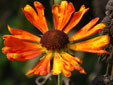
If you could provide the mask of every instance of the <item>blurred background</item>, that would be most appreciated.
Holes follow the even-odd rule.
[[[41,32],[30,23],[25,17],[22,11],[22,7],[23,9],[26,4],[31,4],[29,5],[33,6],[33,2],[37,0],[1,0],[0,1],[0,49],[3,47],[3,41],[2,36],[6,34],[10,34],[7,28],[7,25],[9,25],[14,28],[17,28],[25,30],[34,34],[37,35],[41,34]],[[8,60],[5,54],[3,54],[1,50],[0,51],[0,85],[36,85],[36,83],[35,81],[38,76],[34,75],[35,76],[26,76],[25,73],[37,63],[36,59],[20,62],[22,61],[15,61],[13,62]],[[80,72],[74,71],[72,72],[72,76],[68,79],[70,79],[70,85],[89,85],[91,81],[95,78],[96,75],[100,75],[105,73],[105,63],[101,64],[96,61],[98,61],[98,57],[97,54],[89,53],[75,52],[75,55],[79,57],[83,60],[83,64],[82,65],[86,71],[87,73],[86,75],[82,74],[78,73]],[[71,33],[75,33],[77,31],[86,24],[92,19],[96,17],[100,17],[100,21],[105,15],[105,5],[106,5],[108,0],[68,0],[74,4],[76,10],[77,12],[82,4],[84,4],[87,8],[91,8],[90,9],[84,16],[80,23],[75,27],[77,29],[72,30],[70,33],[71,36]],[[51,29],[53,29],[53,19],[52,12],[50,11],[52,7],[52,0],[38,0],[39,1],[44,5],[45,9],[45,15],[47,20],[48,26]],[[56,77],[52,76],[52,78],[53,80],[47,82],[45,85],[56,85],[55,83]],[[89,38],[99,35],[97,34],[90,37]],[[59,0],[55,0],[57,1]]]

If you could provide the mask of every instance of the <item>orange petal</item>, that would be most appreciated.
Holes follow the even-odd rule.
[[[45,56],[37,63],[38,64],[34,66],[30,71],[26,73],[26,75],[30,75],[34,74],[39,75],[45,75],[49,73],[50,71],[50,62],[52,55],[52,54],[53,53],[49,52],[45,55],[47,56]]]
[[[92,20],[86,25],[76,33],[69,38],[70,41],[73,41],[81,39],[89,36],[94,34],[99,31],[104,29],[105,25],[105,24],[102,23],[98,24],[92,28],[93,25],[97,23],[95,22],[97,22],[99,18],[96,18]]]
[[[40,37],[34,35],[26,31],[19,29],[14,29],[9,26],[8,27],[8,28],[11,34],[15,35],[15,37],[25,40],[35,41],[40,42]],[[6,35],[5,35],[4,38],[8,36]]]
[[[73,15],[71,20],[67,26],[63,31],[66,33],[67,33],[74,27],[79,23],[83,16],[88,10],[89,8],[86,9],[84,5],[82,5],[79,11],[74,13],[74,15]]]
[[[2,53],[6,54],[7,53],[11,50],[10,47],[3,47],[2,49]]]
[[[6,38],[4,42],[5,48],[2,49],[4,54],[5,53],[12,52],[10,53],[14,52],[12,53],[19,52],[23,52],[31,50],[40,49],[41,47],[42,49],[41,44],[34,43],[25,41],[14,37],[13,36],[9,36],[11,37]]]
[[[67,4],[69,3],[67,1],[63,1],[62,0],[61,5],[54,5],[52,8],[52,12],[54,17],[54,21],[55,29],[60,30],[62,30],[69,20],[72,14],[75,10],[73,4],[71,3]]]
[[[40,2],[36,1],[35,0],[34,5],[35,7],[38,13],[38,14],[40,17],[44,17],[44,7]]]
[[[71,56],[71,55],[65,52],[62,52],[61,54],[64,59],[72,64],[76,64],[75,65],[79,63],[80,65],[82,62],[79,58]]]
[[[57,75],[61,73],[62,66],[62,62],[61,57],[58,53],[55,53],[53,62],[53,66],[52,73],[55,75]]]
[[[35,7],[38,13],[38,15],[33,8],[29,5],[27,5],[23,8],[25,9],[22,9],[27,19],[35,26],[43,33],[47,32],[48,30],[47,24],[44,14],[44,8],[42,4],[40,2],[36,1],[35,0],[34,5]]]
[[[83,63],[82,62],[79,58],[71,56],[71,55],[65,52],[62,52],[61,54],[63,58],[64,59],[71,64],[71,66],[77,70],[81,73],[85,74],[86,72],[84,70],[79,64]]]
[[[69,71],[64,69],[63,67],[62,70],[63,74],[67,77],[70,77],[71,76],[71,72],[69,72]]]
[[[110,40],[108,35],[102,35],[104,36],[99,36],[92,39],[88,40],[78,43],[68,45],[68,48],[73,50],[80,51],[88,52],[97,53],[107,53],[107,51],[103,50],[102,51],[102,47],[103,47],[109,44],[109,40]]]
[[[38,56],[45,51],[43,50],[40,49],[40,50],[26,51],[27,52],[17,53],[8,53],[7,56],[8,59],[13,61],[18,60],[19,61],[23,61],[27,60],[32,59]]]
[[[59,75],[61,72],[67,77],[71,76],[71,72],[70,74],[69,70],[71,67],[71,65],[69,63],[62,59],[62,58],[59,53],[55,52],[53,63],[53,67],[52,72],[54,75]],[[68,65],[69,68],[64,68]]]

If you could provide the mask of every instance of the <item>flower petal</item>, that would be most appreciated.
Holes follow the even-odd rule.
[[[43,48],[41,46],[41,44],[34,43],[25,41],[14,37],[13,36],[9,36],[9,37],[5,39],[4,43],[5,47],[2,49],[3,53],[10,53],[8,52],[13,53],[18,52],[18,53],[27,51],[32,50],[39,49]]]
[[[40,37],[34,35],[26,31],[19,29],[17,29],[11,28],[9,25],[8,28],[11,34],[15,35],[15,37],[25,40],[35,41],[40,42]],[[6,38],[11,35],[4,35],[3,39],[4,38]]]
[[[82,29],[79,30],[78,32],[73,35],[69,39],[70,41],[75,41],[75,40],[78,40],[89,36],[95,34],[96,32],[99,32],[100,30],[103,30],[105,26],[105,24],[102,23],[98,24],[97,25],[93,27],[93,25],[95,25],[97,21],[99,20],[99,18],[96,18],[90,21],[87,25],[85,25]],[[93,27],[93,28],[92,28]]]
[[[52,12],[54,17],[54,21],[55,29],[60,30],[62,30],[69,20],[72,14],[75,10],[73,4],[71,3],[67,4],[69,3],[67,1],[63,1],[62,0],[61,5],[54,5],[52,8]]]
[[[73,15],[71,20],[67,26],[63,31],[66,33],[68,33],[71,29],[77,25],[83,16],[88,10],[89,8],[86,9],[84,5],[82,5],[79,11],[74,13],[74,15]]]
[[[85,70],[78,64],[81,64],[82,62],[79,58],[71,56],[71,55],[65,52],[62,52],[61,54],[63,58],[64,59],[71,64],[71,66],[77,70],[81,73],[86,74]]]
[[[68,45],[68,48],[76,51],[82,51],[86,52],[99,53],[107,53],[107,51],[103,50],[102,51],[102,47],[103,47],[109,44],[109,36],[107,35],[102,35],[104,36],[99,36],[92,39],[88,40],[78,43]]]
[[[27,19],[35,26],[43,33],[47,32],[48,30],[46,19],[44,15],[44,8],[42,4],[40,2],[36,1],[35,0],[34,5],[35,7],[38,13],[38,15],[33,8],[29,5],[26,5],[23,10],[24,13]]]
[[[70,63],[66,64],[68,63],[64,60],[62,58],[59,53],[55,52],[53,63],[53,67],[52,72],[54,75],[59,75],[62,71],[63,73],[66,77],[72,76],[71,75],[71,74],[68,69],[65,68],[65,65],[68,65]]]
[[[44,7],[40,2],[36,1],[35,0],[34,5],[37,11],[39,16],[43,18],[44,14]]]
[[[9,53],[7,54],[7,58],[12,61],[18,60],[19,61],[23,61],[32,59],[38,56],[45,51],[41,49],[38,50],[28,51],[20,53]]]
[[[34,74],[39,75],[45,75],[49,73],[50,71],[50,62],[52,55],[51,51],[50,53],[49,51],[46,56],[42,57],[44,58],[40,60],[37,64],[37,65],[34,66],[30,71],[26,73],[26,75],[30,75]]]

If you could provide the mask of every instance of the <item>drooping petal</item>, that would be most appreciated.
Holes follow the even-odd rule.
[[[12,61],[18,60],[19,61],[23,61],[27,60],[32,59],[38,56],[45,51],[41,49],[38,50],[26,51],[27,52],[17,53],[7,53],[7,58]]]
[[[55,75],[59,75],[61,72],[67,77],[71,76],[71,75],[70,71],[66,68],[65,69],[65,65],[70,65],[67,67],[70,67],[69,70],[71,67],[71,65],[69,63],[62,59],[62,58],[59,53],[55,52],[54,56],[53,65],[52,73]]]
[[[67,1],[63,1],[62,0],[61,5],[53,5],[52,10],[53,15],[54,17],[54,21],[55,29],[60,30],[62,30],[69,20],[72,14],[75,10],[73,4],[71,3],[67,4],[69,3]]]
[[[9,37],[5,39],[4,43],[5,47],[2,49],[3,53],[10,53],[8,52],[13,53],[18,52],[18,53],[27,51],[32,50],[39,49],[43,48],[41,46],[41,44],[34,43],[25,41],[15,37],[11,36],[9,36]]]
[[[102,51],[102,47],[103,47],[109,44],[109,36],[107,35],[102,35],[104,36],[99,36],[89,40],[83,41],[79,43],[72,44],[68,45],[68,48],[76,51],[90,52],[95,53],[107,53],[107,51],[103,50]]]
[[[48,30],[46,19],[44,15],[44,8],[42,4],[40,2],[36,1],[35,0],[34,5],[35,7],[38,13],[38,15],[33,8],[29,5],[26,5],[23,10],[24,13],[27,19],[35,26],[43,33],[47,32]]]
[[[85,70],[78,64],[81,64],[82,62],[79,58],[71,56],[71,55],[65,52],[62,52],[61,54],[63,58],[64,59],[71,64],[72,67],[77,70],[81,73],[86,74]]]
[[[87,25],[84,26],[83,28],[80,29],[78,32],[73,35],[69,38],[70,41],[75,41],[76,40],[82,39],[91,35],[95,34],[96,32],[99,32],[100,30],[103,30],[104,27],[105,27],[105,24],[102,23],[98,24],[97,25],[93,27],[93,25],[95,25],[97,21],[99,20],[99,18],[96,18],[90,21]],[[92,28],[93,27],[93,28]]]
[[[62,30],[66,33],[68,33],[71,29],[77,25],[82,18],[84,14],[88,11],[89,8],[85,8],[85,7],[86,6],[82,5],[79,11],[74,13],[74,15],[73,15],[71,20],[64,30]]]
[[[26,31],[19,29],[17,29],[11,28],[9,25],[8,28],[11,34],[13,34],[15,37],[25,40],[33,41],[40,42],[40,37],[34,35]],[[10,36],[11,35],[4,35],[5,36],[2,38],[6,38]]]
[[[50,62],[52,55],[52,54],[53,53],[49,52],[45,55],[47,56],[45,56],[37,63],[38,64],[34,66],[30,71],[26,73],[26,75],[30,75],[34,74],[39,75],[45,75],[49,73],[50,71]]]

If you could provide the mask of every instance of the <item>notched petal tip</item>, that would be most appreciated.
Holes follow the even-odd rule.
[[[23,9],[25,11],[29,11],[31,8],[31,6],[27,4]]]
[[[39,8],[44,9],[44,7],[40,2],[36,1],[34,2],[34,6]]]
[[[86,9],[85,5],[84,4],[80,7],[79,11],[82,11]],[[87,9],[89,9],[88,7]]]

